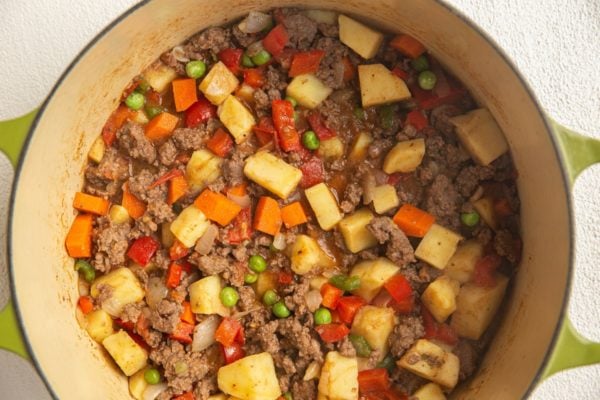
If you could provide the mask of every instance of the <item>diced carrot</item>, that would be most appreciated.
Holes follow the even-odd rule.
[[[145,213],[146,209],[146,204],[130,192],[127,185],[123,185],[123,194],[122,201],[121,205],[127,210],[129,214],[132,218],[137,219],[141,217]]]
[[[66,238],[66,247],[69,255],[74,258],[86,258],[91,257],[92,241],[92,234],[93,216],[90,214],[80,214],[76,216]]]
[[[343,57],[342,62],[344,67],[343,80],[344,82],[348,82],[354,78],[356,72],[355,67],[352,63],[348,57]]]
[[[343,294],[343,290],[336,287],[329,283],[326,283],[322,285],[320,292],[322,296],[322,305],[330,309],[335,309],[339,301]]]
[[[102,136],[103,140],[107,146],[111,146],[114,142],[116,138],[116,132],[126,121],[134,116],[134,111],[124,105],[120,105],[110,116],[104,126],[102,130]]]
[[[281,211],[276,200],[267,196],[262,196],[259,201],[257,206],[254,221],[254,229],[275,236],[280,230],[282,222]]]
[[[177,287],[181,281],[182,269],[181,265],[180,265],[176,263],[171,263],[169,266],[166,279],[166,286],[171,289],[173,289]]]
[[[172,245],[169,249],[169,255],[171,260],[174,261],[180,260],[182,258],[186,256],[190,253],[190,249],[188,248],[182,243],[179,240],[175,239]]]
[[[169,335],[170,339],[176,340],[182,343],[187,344],[192,343],[193,340],[191,336],[194,329],[194,325],[186,323],[187,322],[180,321],[176,326],[172,333]]]
[[[195,397],[192,392],[187,392],[174,398],[173,400],[195,400]]]
[[[404,204],[394,216],[393,220],[406,235],[416,237],[424,237],[435,221],[435,217],[432,215],[424,211],[409,204]]]
[[[228,224],[238,215],[241,210],[240,206],[222,194],[206,189],[197,197],[194,203],[205,215],[209,220],[214,221],[223,226]]]
[[[281,215],[283,222],[288,229],[290,228],[307,222],[307,218],[305,213],[300,202],[296,201],[286,206],[281,209]]]
[[[179,176],[183,176],[183,171],[175,168],[169,171],[158,178],[149,186],[148,185],[148,189],[151,189],[160,185],[167,182],[172,179]]]
[[[222,344],[224,346],[230,346],[234,343],[239,332],[243,327],[237,319],[227,317],[222,319],[222,320],[214,334],[215,340]]]
[[[167,202],[170,206],[187,193],[188,185],[185,176],[179,176],[171,179],[169,182],[167,198]]]
[[[419,110],[413,110],[407,114],[405,125],[412,125],[418,132],[425,128],[429,125],[428,121],[424,114]]]
[[[208,139],[206,143],[206,147],[216,155],[220,157],[226,157],[230,153],[233,148],[234,144],[232,137],[222,128],[218,128],[211,138]]]
[[[180,317],[181,321],[188,323],[194,326],[196,322],[194,314],[192,311],[190,302],[186,301],[182,302],[183,307],[183,311]]]
[[[73,207],[78,210],[98,215],[106,215],[109,209],[110,203],[109,201],[100,197],[95,196],[80,192],[76,192],[73,203]]]
[[[231,186],[228,190],[227,188],[227,193],[230,194],[234,196],[240,197],[245,196],[247,192],[246,187],[247,189],[247,182],[246,184],[245,182],[232,187]]]
[[[175,115],[165,112],[163,112],[152,119],[148,123],[145,128],[145,133],[148,138],[152,140],[157,140],[165,138],[169,136],[178,124],[179,119]]]
[[[93,310],[94,306],[92,301],[90,297],[88,296],[81,296],[78,301],[78,305],[81,310],[83,314],[87,314],[91,312]]]
[[[405,34],[402,34],[397,36],[390,42],[390,46],[399,51],[404,55],[413,59],[418,57],[426,51],[425,47],[416,39],[409,35]]]
[[[172,87],[175,106],[177,112],[185,111],[188,108],[198,100],[196,86],[196,80],[191,78],[189,79],[177,79],[172,81]]]
[[[265,82],[265,80],[261,69],[257,68],[251,68],[244,70],[243,76],[244,74],[244,83],[254,88],[259,88],[263,86]]]
[[[382,391],[388,389],[390,386],[390,381],[389,377],[388,370],[384,368],[375,368],[377,369],[364,370],[359,372],[358,375],[359,389],[361,393],[365,393]]]

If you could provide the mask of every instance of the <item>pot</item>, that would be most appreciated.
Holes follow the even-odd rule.
[[[71,205],[72,194],[80,188],[87,151],[109,114],[118,104],[122,90],[134,76],[163,52],[203,28],[228,22],[254,9],[268,8],[273,2],[254,0],[156,0],[143,2],[129,10],[94,39],[67,69],[39,111],[3,125],[0,146],[15,162],[21,150],[12,197],[9,233],[9,252],[13,301],[0,315],[0,345],[32,360],[52,393],[58,398],[117,399],[129,398],[126,379],[76,322],[77,275],[64,249],[64,238],[74,217]],[[570,290],[573,260],[574,223],[570,197],[573,180],[585,167],[600,160],[600,143],[579,135],[554,123],[544,115],[526,84],[503,53],[474,25],[445,4],[434,0],[353,0],[345,2],[330,0],[281,0],[277,6],[299,5],[343,11],[389,31],[401,30],[415,36],[465,84],[478,101],[490,110],[505,133],[519,174],[518,187],[522,203],[523,257],[499,330],[476,375],[457,390],[453,398],[470,399],[523,399],[540,380],[562,369],[600,361],[600,345],[587,342],[574,331],[565,313]]]

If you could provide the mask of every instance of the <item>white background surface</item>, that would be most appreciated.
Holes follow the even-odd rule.
[[[486,30],[514,61],[534,90],[542,106],[558,121],[581,132],[600,138],[600,2],[596,0],[453,0],[447,1]],[[61,73],[84,45],[107,24],[136,1],[132,0],[97,0],[93,1],[51,0],[1,0],[0,8],[0,121],[21,115],[39,105]],[[579,179],[574,191],[577,226],[577,252],[576,273],[570,310],[575,326],[587,337],[600,342],[600,279],[596,273],[600,259],[600,166],[585,172]],[[591,366],[561,373],[542,383],[531,398],[537,400],[573,399],[592,400],[600,398],[600,366]],[[25,374],[0,375],[0,392],[8,385],[14,386],[8,393],[16,393],[10,398],[40,398],[39,390],[31,390]],[[4,164],[0,163],[0,178],[6,179],[9,174]],[[0,200],[0,218],[4,219],[5,202]],[[0,370],[7,369],[1,365],[9,359],[0,354]],[[25,380],[15,386],[16,379]],[[3,183],[0,190],[8,190]],[[15,395],[23,389],[23,395]]]

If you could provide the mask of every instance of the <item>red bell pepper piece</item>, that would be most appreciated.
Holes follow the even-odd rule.
[[[281,285],[288,285],[292,283],[293,279],[293,275],[287,272],[282,271],[278,273],[278,283]]]
[[[172,261],[176,261],[181,259],[186,256],[190,253],[190,249],[188,248],[182,243],[178,240],[176,238],[172,245],[169,249],[169,254],[170,258]]]
[[[128,257],[138,264],[142,266],[146,266],[149,261],[154,255],[160,246],[158,242],[153,238],[149,236],[144,236],[146,237],[141,237],[135,240],[128,250],[127,255]]]
[[[377,368],[375,369],[365,370],[358,372],[358,378],[359,390],[362,395],[366,393],[384,391],[390,388],[390,382],[389,375],[387,369],[383,368]]]
[[[322,305],[330,309],[334,309],[337,307],[339,300],[343,295],[343,291],[334,286],[329,283],[326,283],[322,285],[320,292],[322,296]]]
[[[294,114],[294,110],[291,102],[284,100],[274,100],[272,103],[272,112],[274,125],[278,134],[278,141],[281,148],[286,152],[296,151],[301,148],[300,137],[295,127]]]
[[[236,216],[231,225],[231,229],[227,232],[227,242],[230,244],[239,244],[246,240],[251,239],[252,229],[252,222],[251,211],[250,206],[241,210],[240,213]]]
[[[102,137],[105,144],[110,147],[114,142],[116,138],[116,133],[126,121],[134,116],[134,111],[130,109],[124,105],[120,105],[110,116],[104,126],[102,130]]]
[[[241,49],[232,48],[228,48],[219,52],[218,56],[219,60],[224,63],[232,73],[237,75],[240,71],[240,66],[244,51]]]
[[[257,68],[252,68],[250,69],[245,69],[243,73],[244,79],[244,83],[250,86],[255,88],[259,88],[263,86],[265,82],[263,74],[261,69]]]
[[[421,315],[423,320],[423,324],[425,332],[425,339],[436,339],[444,342],[450,345],[455,345],[458,341],[458,337],[454,330],[447,324],[443,323],[443,324],[438,323],[423,304],[421,307]]]
[[[364,395],[364,400],[407,400],[410,398],[406,394],[398,393],[391,389],[384,390],[375,392],[371,392]]]
[[[392,73],[398,77],[405,81],[409,78],[409,74],[398,66],[397,66],[392,69]]]
[[[418,132],[425,128],[429,126],[428,120],[423,113],[419,110],[413,110],[407,114],[405,125],[412,125]]]
[[[293,58],[288,74],[291,77],[295,77],[299,75],[313,73],[317,72],[319,68],[320,63],[325,54],[324,50],[311,50],[313,51],[300,52],[296,53]]]
[[[360,308],[366,304],[366,301],[362,298],[358,296],[344,296],[339,299],[336,309],[342,322],[349,324],[351,324],[356,314]]]
[[[224,317],[215,332],[215,340],[222,344],[223,346],[227,347],[232,345],[236,340],[236,338],[242,327],[238,320],[232,318]]]
[[[479,259],[476,264],[472,278],[472,281],[477,285],[482,287],[486,287],[490,288],[496,285],[495,273],[496,269],[500,266],[501,262],[501,257],[494,253],[485,256]]]
[[[259,121],[258,124],[253,127],[253,131],[255,134],[261,146],[264,146],[273,141],[277,134],[277,132],[273,124],[272,118],[268,116],[262,116]]]
[[[134,322],[130,321],[123,321],[123,320],[119,318],[115,318],[114,321],[117,326],[127,331],[133,331],[135,324],[134,326]]]
[[[195,396],[194,396],[193,392],[187,392],[174,398],[173,400],[195,400]]]
[[[218,156],[223,158],[228,156],[234,146],[233,140],[229,134],[222,128],[218,128],[211,138],[208,139],[206,143],[206,147],[211,151]]]
[[[187,344],[192,343],[192,338],[191,336],[195,326],[186,322],[180,321],[177,325],[173,331],[170,336],[171,339],[176,340],[182,343]]]
[[[190,128],[194,128],[200,124],[205,122],[212,118],[216,118],[217,114],[217,108],[204,97],[203,96],[199,96],[198,100],[188,108],[185,112],[185,123],[186,127]]]
[[[171,289],[177,288],[181,280],[182,270],[182,266],[174,262],[169,265],[166,280],[166,286]]]
[[[174,178],[179,176],[183,176],[183,171],[179,169],[172,169],[158,178],[149,186],[148,185],[148,189],[151,189],[165,183]]]
[[[421,89],[416,83],[409,86],[413,97],[416,101],[419,107],[424,110],[429,110],[445,104],[450,104],[455,102],[462,98],[466,94],[466,90],[460,86],[452,86],[451,83],[448,92],[442,96],[438,96],[435,91]]]
[[[496,215],[502,218],[505,218],[514,214],[514,213],[508,199],[503,197],[495,200],[493,205]]]
[[[183,301],[182,303],[183,309],[182,313],[180,317],[181,321],[185,322],[189,324],[194,325],[196,321],[194,314],[191,308],[191,303],[188,301]]]
[[[412,307],[413,294],[413,290],[408,281],[403,275],[397,274],[389,279],[384,283],[384,287],[387,291],[397,303],[402,304],[409,302]]]
[[[318,136],[319,140],[326,140],[337,136],[336,132],[330,129],[323,123],[321,115],[316,111],[311,112],[307,119],[312,129],[315,133]]]
[[[280,23],[273,28],[265,37],[262,41],[264,47],[270,54],[274,56],[278,56],[283,50],[287,44],[289,39],[288,34],[284,26]]]
[[[337,342],[347,336],[349,332],[349,328],[344,324],[333,324],[319,325],[315,329],[320,336],[323,341],[327,343],[332,343]]]
[[[188,275],[191,274],[191,273],[193,266],[192,264],[185,260],[181,260],[177,263],[181,266],[183,272],[186,272]]]
[[[324,181],[325,177],[323,162],[320,158],[315,156],[310,159],[300,166],[300,170],[302,171],[302,178],[300,184],[301,188],[308,188],[313,186]]]
[[[235,342],[241,345],[244,345],[245,343],[245,336],[243,326],[241,326],[235,338]]]
[[[226,364],[232,363],[244,357],[245,353],[243,349],[241,344],[235,342],[230,346],[226,346],[220,345]]]
[[[348,82],[352,80],[355,76],[356,74],[356,69],[352,62],[350,61],[349,57],[345,57],[341,60],[344,66],[343,79],[344,82]]]

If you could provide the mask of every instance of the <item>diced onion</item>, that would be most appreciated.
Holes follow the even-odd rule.
[[[206,255],[210,253],[211,250],[218,235],[218,228],[211,224],[197,242],[195,248],[198,253],[202,255]]]
[[[280,233],[276,235],[275,236],[272,243],[273,247],[278,250],[284,250],[286,247],[286,240],[285,235],[284,235]]]
[[[198,352],[203,350],[211,346],[215,341],[215,333],[219,325],[220,321],[219,317],[215,315],[211,315],[201,322],[195,326],[193,334],[192,351]]]
[[[78,280],[78,287],[79,295],[81,296],[85,296],[89,295],[90,288],[90,284],[88,283],[84,280],[80,278]]]
[[[146,291],[146,301],[150,308],[154,309],[160,302],[162,300],[166,298],[168,294],[168,289],[165,284],[163,279],[158,277],[151,277],[148,281]]]
[[[165,391],[168,387],[166,383],[161,383],[153,385],[148,385],[144,391],[143,394],[142,399],[145,400],[155,400],[161,393]]]
[[[239,196],[228,193],[227,196],[228,198],[243,208],[246,208],[251,206],[251,200],[249,195],[247,195]]]
[[[304,381],[310,381],[310,380],[318,378],[320,376],[321,368],[320,364],[315,361],[312,361],[308,366],[306,370],[305,374],[303,378]]]
[[[172,53],[175,59],[180,62],[187,62],[191,60],[186,56],[185,51],[182,46],[177,46],[172,49]]]
[[[238,26],[241,31],[245,33],[257,33],[262,31],[270,26],[271,22],[271,17],[270,15],[255,11],[251,11],[248,15]]]
[[[314,312],[319,308],[322,301],[322,296],[319,290],[311,290],[306,293],[305,298],[306,304],[309,311]]]

